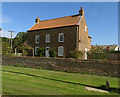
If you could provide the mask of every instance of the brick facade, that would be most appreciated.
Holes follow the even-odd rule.
[[[78,23],[76,25],[72,19],[73,23],[73,25],[70,25],[66,24],[67,26],[63,25],[65,26],[60,26],[58,22],[56,25],[56,26],[59,25],[59,27],[54,27],[48,28],[50,27],[46,28],[44,27],[40,29],[39,30],[37,25],[37,29],[28,30],[28,40],[29,46],[30,44],[33,48],[38,47],[44,47],[57,48],[57,52],[59,46],[63,46],[64,48],[63,58],[64,57],[70,57],[70,50],[75,50],[75,49],[83,52],[83,60],[85,57],[84,52],[85,54],[85,49],[86,47],[89,52],[91,45],[91,38],[88,37],[88,27],[86,32],[83,30],[85,30],[85,26],[87,26],[85,19],[84,12],[82,9],[82,13],[81,10],[80,10],[78,15],[76,15],[69,17],[71,16],[66,17],[62,17],[66,19],[69,18],[76,20]],[[64,42],[58,42],[58,40],[59,36],[58,38],[59,33],[64,33]],[[46,34],[50,34],[50,43],[46,43]],[[40,39],[39,43],[35,43],[35,36],[38,35],[39,35],[39,39]],[[40,24],[42,22],[42,23],[46,21],[41,21],[40,20]],[[60,19],[59,17],[57,20],[56,18],[56,22]],[[77,20],[79,17],[80,19],[77,21]],[[66,21],[67,22],[71,21],[70,20]],[[48,22],[52,20],[47,20]],[[77,19],[74,19],[75,18]],[[62,22],[62,19],[61,20]],[[44,24],[45,26],[45,23]],[[46,29],[43,29],[44,28]]]
[[[68,27],[64,27],[49,29],[45,29],[33,31],[29,32],[28,35],[29,44],[34,48],[37,47],[43,47],[58,48],[59,46],[63,46],[64,48],[64,57],[69,57],[69,52],[70,50],[74,50],[76,47],[75,41],[76,41],[75,35],[76,33],[74,32],[77,32],[77,26],[72,26]],[[64,42],[58,42],[58,37],[59,33],[62,33],[60,32],[64,32]],[[40,36],[40,41],[39,43],[35,43],[35,36],[38,35]],[[50,34],[50,43],[46,43],[46,34]]]

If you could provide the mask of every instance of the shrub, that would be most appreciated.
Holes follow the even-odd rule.
[[[96,45],[97,46],[91,47],[91,49],[88,53],[89,58],[92,59],[98,60],[99,59],[106,59],[107,57],[107,55],[108,51],[104,49],[103,48]]]
[[[75,50],[71,50],[70,53],[70,54],[72,58],[76,58],[77,59],[82,57],[83,53],[80,51]]]
[[[49,53],[51,58],[52,57],[57,57],[57,52],[56,48],[50,48]]]
[[[40,57],[44,57],[45,55],[45,49],[46,48],[42,47],[38,49],[38,54]]]
[[[10,55],[12,52],[12,50],[9,44],[10,43],[4,42],[2,42],[2,55],[5,56],[10,56]]]
[[[27,50],[23,50],[23,56],[27,56],[28,55],[28,51]]]

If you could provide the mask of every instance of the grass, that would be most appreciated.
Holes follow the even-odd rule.
[[[3,95],[117,95],[118,93],[114,91],[112,91],[109,93],[104,93],[87,91],[85,88],[87,86],[99,88],[103,87],[104,84],[105,86],[106,80],[108,80],[110,81],[110,87],[116,89],[118,88],[118,78],[113,77],[101,76],[91,75],[87,74],[71,73],[62,72],[56,71],[44,70],[31,68],[19,67],[7,66],[3,66],[2,77],[2,87]]]

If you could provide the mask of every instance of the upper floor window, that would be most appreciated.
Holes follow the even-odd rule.
[[[36,43],[39,43],[39,35],[36,35],[35,40]]]
[[[64,47],[63,46],[59,46],[58,49],[58,56],[63,56],[64,51]]]
[[[85,32],[87,32],[87,26],[85,26]]]
[[[46,43],[49,43],[50,41],[50,34],[47,34],[46,37]]]
[[[59,33],[58,43],[59,42],[64,42],[64,34],[63,33]]]

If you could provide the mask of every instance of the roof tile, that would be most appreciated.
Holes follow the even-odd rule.
[[[29,31],[34,30],[45,29],[59,27],[65,26],[78,25],[78,23],[81,17],[80,15],[72,15],[74,16],[70,16],[59,18],[48,20],[38,22],[40,23],[36,23],[32,26],[33,27],[28,30]]]

